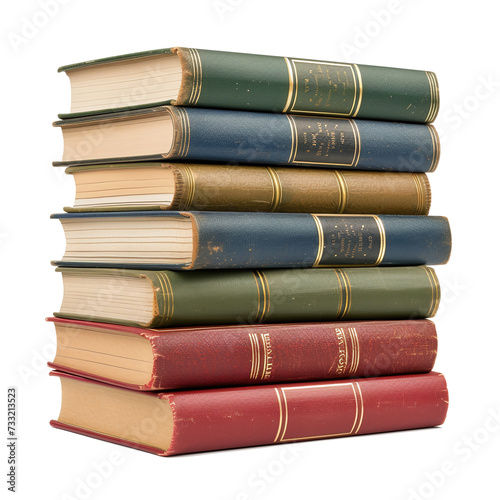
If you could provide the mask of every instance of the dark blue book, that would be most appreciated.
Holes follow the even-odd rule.
[[[59,219],[64,229],[66,238],[66,251],[62,259],[54,263],[60,266],[87,267],[117,267],[137,269],[205,269],[284,268],[435,265],[447,263],[451,249],[451,233],[448,218],[433,216],[390,215],[332,215],[244,212],[103,212],[54,214],[52,218]]]
[[[63,120],[53,123],[62,129],[64,140],[63,162],[54,162],[54,166],[158,160],[166,159],[193,162],[232,163],[262,165],[289,165],[294,166],[416,172],[429,172],[436,169],[440,153],[438,135],[432,125],[301,115],[275,114],[271,113],[163,106],[158,107]]]

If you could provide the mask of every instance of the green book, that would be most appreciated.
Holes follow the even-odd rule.
[[[439,108],[439,90],[436,76],[433,72],[298,58],[238,53],[175,47],[116,56],[63,66],[58,70],[67,73],[71,84],[71,113],[58,115],[62,118],[74,117],[169,104],[174,105],[299,114],[312,114],[421,123],[431,123],[435,118]]]
[[[84,268],[56,268],[63,276],[64,292],[61,308],[56,317],[113,323],[153,328],[222,324],[285,323],[313,321],[414,319],[433,317],[439,305],[440,291],[438,280],[433,269],[423,266],[386,268],[337,268],[200,271],[166,271]]]

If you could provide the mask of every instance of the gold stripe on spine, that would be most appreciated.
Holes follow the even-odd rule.
[[[273,191],[271,205],[269,211],[272,212],[276,211],[280,207],[282,199],[282,187],[280,179],[276,171],[272,167],[267,167],[267,170],[271,179],[272,187]]]
[[[179,107],[175,109],[178,111],[181,124],[181,129],[182,139],[180,148],[179,153],[179,157],[183,157],[186,156],[189,150],[190,140],[190,127],[188,115],[185,109]]]
[[[199,99],[201,93],[202,71],[201,60],[198,51],[195,49],[189,49],[190,54],[192,59],[193,77],[193,84],[190,95],[188,103],[195,106]]]
[[[339,189],[339,201],[337,211],[339,214],[344,212],[347,204],[347,195],[348,191],[347,184],[343,175],[337,170],[332,170],[335,176],[338,183]]]
[[[357,434],[359,431],[363,421],[364,413],[364,407],[362,393],[358,383],[356,381],[353,385],[354,395],[355,393],[357,411],[356,414],[357,425],[356,426],[356,420],[351,433]],[[358,413],[358,406],[361,409]],[[358,400],[359,397],[359,402]]]
[[[289,84],[287,100],[282,112],[286,113],[291,107],[292,100],[296,91],[295,86],[296,88],[296,80],[294,70],[289,59],[290,58],[285,57],[284,59],[287,66],[288,73],[289,77]]]
[[[350,375],[354,374],[357,370],[359,365],[359,341],[356,330],[355,328],[349,327],[348,330],[352,348],[352,361],[351,366],[349,370]]]
[[[250,344],[251,342],[252,356],[252,362],[251,366],[250,379],[256,379],[257,377],[257,365],[259,358],[259,350],[258,341],[256,335],[257,334],[249,334]]]
[[[428,311],[425,317],[433,317],[437,312],[439,306],[440,300],[440,286],[435,272],[433,268],[427,267],[423,267],[431,284],[431,303]]]
[[[355,121],[350,119],[349,120],[349,121],[352,127],[355,141],[355,150],[352,165],[350,166],[355,167],[356,167],[358,163],[360,157],[361,145],[360,135],[359,130]]]
[[[355,103],[357,98],[357,105],[352,117],[356,117],[358,113],[360,108],[363,95],[363,90],[362,79],[360,71],[357,65],[353,64],[352,66],[355,70],[355,75],[356,73],[358,79],[359,93],[359,97],[358,94],[357,88],[355,85]]]
[[[416,210],[416,214],[419,215],[423,213],[424,209],[425,192],[425,188],[423,184],[421,175],[412,172],[412,176],[416,187],[417,201]]]
[[[263,322],[269,312],[270,308],[270,291],[268,282],[263,272],[257,270],[253,273],[257,283],[259,296],[259,306],[256,319],[256,322]],[[263,290],[261,295],[260,290]]]
[[[295,122],[291,116],[289,115],[285,115],[287,118],[289,122],[291,129],[291,148],[290,155],[288,161],[288,163],[292,163],[292,159],[294,159],[297,153],[298,138],[298,134]]]
[[[426,124],[434,121],[437,115],[439,108],[439,90],[437,78],[435,73],[425,71],[429,83],[430,95],[430,104],[428,113],[425,119]]]
[[[378,217],[374,215],[373,217],[376,223],[379,230],[380,238],[380,245],[379,254],[373,266],[378,266],[382,261],[385,255],[386,247],[386,237],[385,228],[382,222]]]
[[[159,279],[163,294],[164,300],[164,313],[165,323],[169,323],[172,318],[174,310],[174,303],[173,290],[169,279],[167,274],[160,272],[157,275]]]
[[[344,318],[349,312],[351,305],[351,286],[347,274],[343,270],[344,269],[335,269],[335,271],[339,276],[339,281],[341,284],[341,303],[342,305],[338,319]]]
[[[254,322],[259,322],[260,320],[261,312],[261,294],[260,290],[261,286],[257,275],[255,271],[254,270],[253,274],[257,287],[257,309],[255,318]]]
[[[184,172],[184,177],[186,181],[186,201],[181,209],[187,210],[191,208],[193,203],[196,185],[195,180],[194,174],[190,166],[186,164],[177,164],[178,169]]]
[[[283,419],[283,405],[282,400],[280,394],[281,390],[277,388],[275,388],[275,392],[277,396],[279,409],[279,417],[278,428],[276,436],[273,442],[277,442],[279,439],[280,434],[282,433]]]
[[[428,171],[431,172],[435,171],[440,157],[440,143],[438,135],[433,125],[427,124],[427,126],[430,132],[432,142],[433,150],[433,156],[431,164]]]
[[[320,263],[323,255],[324,245],[324,234],[321,222],[317,216],[313,214],[310,214],[313,218],[317,228],[318,234],[318,249],[316,258],[313,267],[317,267]]]
[[[264,300],[265,298],[264,310],[262,320],[263,321],[266,319],[268,314],[270,310],[271,301],[271,297],[269,284],[267,278],[264,273],[265,272],[259,271],[258,272],[262,279],[264,287],[265,293]]]

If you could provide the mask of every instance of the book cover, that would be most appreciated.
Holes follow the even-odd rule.
[[[368,377],[432,371],[437,352],[437,336],[434,324],[428,320],[325,322],[149,329],[58,318],[48,318],[55,326],[57,337],[57,350],[54,361],[48,364],[52,368],[108,383],[138,390],[159,390],[204,387],[255,385],[299,381]]]
[[[50,373],[59,377],[62,385],[62,403],[59,418],[50,422],[53,427],[74,432],[164,456],[188,453],[366,434],[438,426],[445,421],[448,405],[448,393],[445,377],[439,373],[418,374],[358,379],[210,389],[161,393],[148,393],[117,387],[59,372]],[[145,420],[149,426],[140,425]]]
[[[194,271],[159,271],[135,269],[82,268],[56,267],[63,277],[64,293],[60,311],[53,316],[60,317],[151,328],[208,325],[305,322],[309,321],[421,319],[434,316],[440,302],[440,286],[435,272],[432,267],[419,266],[399,267],[392,267],[286,269]]]
[[[94,267],[117,267],[167,269],[215,269],[377,266],[436,265],[448,262],[451,250],[451,231],[447,218],[434,216],[301,214],[245,212],[213,212],[138,211],[132,212],[55,213],[52,217],[61,221],[66,237],[66,251],[61,261],[55,261],[55,265],[79,267],[86,265]]]
[[[163,106],[57,121],[53,125],[61,128],[64,141],[63,160],[53,165],[62,166],[101,163],[177,160],[186,162],[255,164],[344,169],[415,172],[430,172],[436,169],[440,154],[438,135],[433,125],[317,116]]]
[[[162,104],[289,113],[304,113],[409,122],[433,122],[439,109],[439,90],[436,76],[433,72],[308,59],[176,47],[128,54],[63,66],[58,71],[66,72],[70,79],[72,91],[72,113],[58,115],[63,118]],[[88,79],[101,77],[98,98],[89,90]],[[134,75],[142,92],[135,92],[130,73]],[[117,92],[116,88],[121,81],[128,82],[124,90]],[[106,81],[102,81],[103,72],[109,77]],[[110,96],[103,100],[103,93]]]

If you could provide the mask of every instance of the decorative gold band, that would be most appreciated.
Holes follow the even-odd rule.
[[[334,174],[338,183],[339,189],[339,201],[337,211],[339,214],[344,213],[347,203],[347,195],[348,191],[347,184],[344,177],[341,172],[337,170],[333,170],[333,174]]]
[[[176,164],[177,168],[184,173],[183,178],[186,184],[185,194],[185,201],[183,204],[182,209],[187,210],[191,209],[193,203],[195,192],[196,186],[194,174],[190,166],[186,164]]]
[[[277,399],[279,415],[277,432],[275,437],[274,442],[283,442],[351,435],[358,433],[363,422],[364,412],[363,396],[358,382],[351,383],[327,383],[319,385],[299,386],[294,386],[274,388]],[[296,403],[287,401],[287,392],[292,402],[292,393],[301,393],[307,401],[309,391],[313,391],[317,394],[320,390],[325,401],[335,401],[341,396],[345,405],[342,405],[343,411],[348,411],[352,412],[352,425],[337,422],[333,414],[329,426],[322,429],[328,432],[317,435],[297,435],[297,431],[292,431],[287,434],[289,420],[301,419],[300,415],[302,408]],[[297,395],[293,399],[297,400]],[[349,409],[348,405],[352,405]]]
[[[423,268],[427,275],[431,285],[431,300],[429,309],[425,317],[433,317],[437,312],[439,306],[440,300],[440,295],[441,295],[439,282],[435,272],[433,268],[429,267],[423,267]]]
[[[199,99],[201,93],[202,79],[202,69],[201,60],[198,51],[195,49],[189,49],[191,57],[193,72],[193,83],[190,96],[188,102],[189,105],[196,105]]]
[[[430,94],[430,104],[429,111],[426,117],[425,122],[430,123],[434,121],[437,115],[439,108],[439,90],[438,83],[436,75],[432,72],[425,72],[429,82]]]
[[[177,112],[179,117],[181,129],[181,142],[178,155],[180,157],[185,157],[189,151],[190,143],[190,127],[189,118],[187,113],[185,109],[181,107],[174,108]]]
[[[266,277],[262,271],[257,270],[253,272],[253,274],[257,285],[258,297],[258,306],[255,319],[255,322],[259,323],[264,321],[269,313],[270,307],[270,290],[268,281]]]
[[[433,125],[428,124],[427,126],[430,132],[431,136],[432,143],[433,149],[433,156],[431,164],[429,168],[429,172],[434,172],[437,167],[439,161],[440,155],[440,143],[438,135],[436,130]]]
[[[339,294],[340,296],[339,305],[337,313],[337,319],[343,319],[349,312],[351,305],[352,295],[351,290],[351,286],[347,274],[340,268],[334,269],[340,286]]]
[[[272,196],[271,205],[269,211],[272,212],[276,211],[280,207],[282,199],[282,187],[280,179],[276,171],[272,167],[267,167],[267,170],[271,179],[273,192]]]

